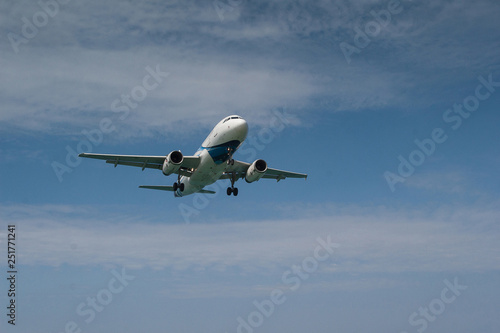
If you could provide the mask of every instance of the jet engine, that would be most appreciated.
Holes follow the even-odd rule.
[[[267,164],[264,160],[260,159],[254,161],[247,170],[245,177],[246,182],[249,183],[256,181],[257,181],[262,178],[265,173],[267,170]]]
[[[163,164],[162,170],[163,174],[167,176],[177,172],[179,170],[183,160],[183,154],[179,151],[173,151],[167,155]]]

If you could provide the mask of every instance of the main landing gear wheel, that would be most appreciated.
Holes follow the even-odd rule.
[[[234,165],[234,159],[228,159],[227,161],[227,165]]]
[[[183,192],[185,187],[185,184],[183,183],[178,184],[176,181],[173,185],[174,192],[175,190],[176,192],[179,188],[181,192]]]
[[[174,192],[178,190],[179,188],[182,193],[184,191],[185,185],[184,183],[181,183],[181,175],[179,172],[178,177],[178,181],[173,184],[173,188]]]
[[[235,196],[239,195],[238,194],[238,188],[230,187],[228,187],[227,190],[227,194],[229,197],[232,193]]]

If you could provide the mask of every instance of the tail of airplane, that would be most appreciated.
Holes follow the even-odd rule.
[[[154,186],[142,185],[138,187],[141,188],[158,190],[161,190],[166,191],[175,192],[174,187],[172,186]],[[203,189],[197,192],[198,193],[214,194],[217,192],[209,190],[203,190]]]

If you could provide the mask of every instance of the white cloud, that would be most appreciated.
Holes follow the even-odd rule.
[[[315,249],[317,237],[331,236],[332,241],[340,245],[330,262],[321,265],[320,272],[327,273],[426,272],[456,271],[467,272],[498,270],[500,256],[498,220],[500,213],[496,207],[445,207],[435,210],[393,211],[381,208],[353,207],[344,209],[320,207],[296,210],[305,212],[294,218],[279,220],[225,222],[210,221],[206,224],[176,225],[157,220],[144,221],[140,216],[129,216],[76,206],[2,206],[2,220],[17,224],[19,236],[19,259],[23,264],[58,266],[64,264],[77,265],[116,265],[137,268],[169,269],[180,272],[200,269],[216,272],[232,269],[263,274],[276,274],[292,264],[299,263]]]
[[[442,192],[450,194],[463,195],[471,191],[466,189],[470,186],[466,186],[467,182],[466,176],[462,172],[448,170],[447,172],[433,172],[421,173],[413,175],[406,180],[404,184],[409,187],[437,192]]]
[[[204,4],[192,1],[175,1],[152,3],[122,2],[118,5],[93,1],[83,3],[73,2],[61,7],[59,13],[27,44],[20,45],[20,53],[14,54],[6,38],[0,56],[3,68],[0,93],[3,102],[0,120],[4,128],[36,130],[50,133],[77,134],[84,127],[94,127],[102,117],[113,115],[110,111],[112,102],[122,94],[126,94],[143,80],[145,67],[158,65],[172,75],[133,110],[135,114],[123,123],[122,137],[145,135],[150,131],[186,131],[195,123],[208,127],[227,114],[240,113],[256,123],[275,107],[288,107],[293,113],[346,111],[387,107],[405,109],[433,104],[448,96],[434,93],[437,89],[475,78],[476,73],[449,71],[464,67],[482,73],[494,70],[498,45],[490,35],[494,21],[481,18],[498,12],[498,5],[488,2],[475,4],[432,2],[412,3],[367,47],[363,49],[354,63],[348,66],[338,45],[342,41],[352,42],[355,25],[365,22],[371,10],[384,8],[388,2],[382,1],[308,3],[304,1],[291,1],[275,3],[243,2],[222,23],[211,2]],[[3,30],[20,33],[23,16],[30,17],[40,8],[30,2],[17,5],[3,5],[10,18],[0,23]],[[478,23],[470,33],[459,31],[461,38],[456,38],[456,27],[467,21]],[[462,43],[462,36],[476,44]]]
[[[146,52],[125,52],[60,49],[49,57],[34,62],[31,56],[26,54],[17,57],[25,59],[18,63],[22,68],[14,66],[7,70],[0,85],[5,103],[0,116],[0,120],[17,128],[46,131],[53,129],[75,128],[77,133],[84,127],[96,127],[103,117],[117,117],[123,114],[111,112],[112,103],[123,94],[130,95],[133,88],[141,84],[147,74],[146,67],[154,68],[158,65],[161,71],[171,73],[159,86],[148,93],[147,97],[131,110],[130,118],[118,123],[131,131],[122,131],[131,135],[142,129],[184,131],[186,125],[178,127],[181,120],[187,125],[199,124],[212,125],[226,115],[238,113],[258,124],[262,124],[262,115],[268,113],[274,108],[286,105],[303,106],[307,104],[307,100],[320,93],[323,88],[311,75],[294,69],[280,69],[271,60],[266,63],[240,66],[239,62],[250,62],[248,57],[233,59],[226,57],[218,57],[202,62],[195,58],[181,59],[176,51],[159,51],[153,57]],[[120,102],[119,106],[126,105]]]

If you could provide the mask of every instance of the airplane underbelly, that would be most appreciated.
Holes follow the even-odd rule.
[[[199,167],[193,173],[190,178],[190,183],[196,186],[206,186],[211,184],[218,180],[224,171],[226,166],[225,163],[219,164],[214,163],[210,155],[205,151],[200,155],[201,159]]]

